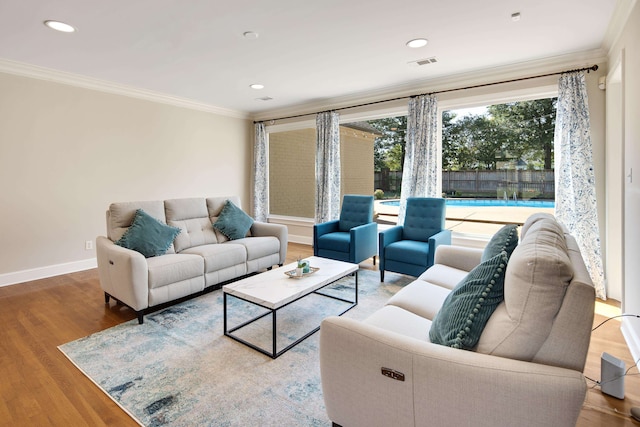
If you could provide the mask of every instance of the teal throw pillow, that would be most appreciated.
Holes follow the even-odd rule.
[[[506,257],[510,257],[518,243],[518,236],[517,225],[513,224],[508,224],[501,228],[498,232],[494,234],[485,248],[482,255],[481,262],[485,261],[504,251],[508,252]]]
[[[473,349],[477,343],[488,320],[496,308],[504,300],[504,277],[508,259],[506,252],[502,252],[477,266],[456,286],[446,298],[442,306],[434,318],[429,333],[430,342],[434,343],[467,350]]]
[[[247,233],[251,227],[254,221],[253,219],[238,207],[228,200],[227,200],[217,220],[213,225],[214,228],[218,230],[224,235],[231,240],[240,239],[246,237]]]
[[[114,243],[118,245],[139,252],[148,258],[165,254],[175,238],[181,232],[180,228],[169,226],[146,213],[142,209],[138,209],[135,214],[134,219],[131,225],[120,239]]]

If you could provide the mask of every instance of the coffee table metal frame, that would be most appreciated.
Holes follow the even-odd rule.
[[[223,286],[224,324],[224,335],[229,337],[274,359],[278,357],[319,330],[320,325],[279,351],[277,351],[277,311],[282,308],[294,303],[311,294],[315,294],[349,303],[348,307],[337,315],[339,316],[345,313],[357,305],[358,301],[358,271],[356,266],[356,270],[347,272],[343,275],[316,289],[310,288],[308,292],[303,293],[291,301],[273,308],[227,292]],[[233,334],[236,331],[268,315],[272,314],[272,350],[268,351]],[[268,311],[229,329],[227,319],[227,298],[229,296],[242,300],[258,306],[267,309]],[[354,299],[350,300],[327,294],[318,291],[350,275],[355,276]],[[274,270],[283,270],[282,274],[286,271],[291,269],[291,264]],[[289,278],[288,280],[305,280]]]

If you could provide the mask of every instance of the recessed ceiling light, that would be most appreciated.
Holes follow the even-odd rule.
[[[75,32],[76,30],[74,27],[68,24],[58,21],[52,20],[48,20],[43,23],[48,27],[57,31],[69,33]]]
[[[417,38],[419,39],[414,39],[407,42],[406,45],[411,48],[418,48],[426,46],[428,42],[428,40],[423,38]]]
[[[517,13],[513,13],[511,16],[512,21],[516,22],[520,20],[521,19],[521,15],[520,12],[515,12]]]
[[[264,87],[264,85],[260,84],[251,84],[249,87],[253,89],[260,90],[258,89],[263,89]]]
[[[247,31],[243,33],[243,36],[248,39],[257,39],[259,35],[258,33],[251,31]]]

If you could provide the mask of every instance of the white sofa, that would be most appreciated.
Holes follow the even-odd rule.
[[[330,317],[321,322],[320,357],[322,388],[328,415],[333,424],[346,427],[369,426],[575,426],[585,396],[586,383],[582,373],[587,355],[594,312],[595,292],[574,238],[549,215],[537,214],[528,219],[522,228],[520,241],[507,263],[504,284],[504,299],[490,316],[476,346],[469,351],[430,342],[429,333],[433,320],[450,291],[480,262],[483,250],[441,245],[436,252],[435,265],[392,297],[385,306],[362,322],[344,317]]]
[[[240,199],[234,195],[229,197],[191,198],[160,201],[147,201],[116,203],[111,204],[107,212],[107,236],[97,236],[96,245],[99,279],[108,305],[110,297],[136,311],[139,323],[143,323],[143,316],[145,309],[186,297],[231,280],[277,265],[282,265],[285,261],[288,239],[287,229],[284,225],[254,222],[247,237],[231,241],[211,225],[217,219],[227,199],[240,208]],[[115,244],[124,234],[130,226],[139,208],[162,223],[179,228],[180,232],[164,255],[146,258],[140,253]]]

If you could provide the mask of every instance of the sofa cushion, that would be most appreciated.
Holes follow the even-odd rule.
[[[204,198],[185,198],[181,199],[165,200],[165,208],[167,223],[172,226],[180,228],[181,232],[176,238],[174,244],[176,252],[180,252],[191,247],[208,244],[217,243],[217,237],[210,221],[206,203]]]
[[[326,249],[339,252],[349,253],[351,241],[350,234],[347,230],[347,232],[336,231],[338,232],[327,233],[322,235],[317,238],[317,248],[322,249]]]
[[[213,224],[213,227],[218,230],[228,238],[231,240],[240,239],[246,237],[249,230],[254,221],[253,219],[238,207],[228,200],[227,200],[217,219]]]
[[[150,289],[154,289],[180,282],[190,279],[204,276],[204,260],[201,256],[184,254],[167,254],[166,256],[150,258],[148,261],[148,284]],[[202,287],[196,291],[204,290],[204,280],[202,280]]]
[[[429,329],[431,324],[431,320],[418,315],[399,307],[391,305],[388,305],[376,311],[363,321],[366,323],[396,333],[423,341],[429,340],[424,331]]]
[[[507,257],[510,257],[518,242],[517,224],[509,224],[502,227],[499,231],[494,234],[485,248],[481,258],[481,263],[506,250]]]
[[[475,347],[487,321],[503,298],[503,290],[504,276],[508,259],[506,251],[502,252],[482,263],[472,270],[462,282],[456,286],[446,298],[441,308],[436,315],[429,331],[429,337],[431,342],[461,349],[471,349]]]
[[[505,279],[504,299],[487,323],[476,350],[479,352],[531,362],[549,335],[557,314],[563,302],[566,289],[573,276],[573,269],[567,249],[564,233],[561,227],[553,218],[539,218],[527,228],[527,232],[509,259]]]
[[[441,287],[445,288],[449,291],[455,288],[457,284],[461,282],[468,275],[469,271],[462,270],[457,268],[442,264],[434,264],[417,278],[422,281],[437,285]],[[476,263],[477,266],[480,263]],[[470,268],[471,271],[474,268]]]
[[[246,260],[249,261],[266,257],[274,254],[278,254],[280,249],[280,241],[275,237],[269,236],[259,237],[255,236],[236,240],[232,243],[243,245],[246,249]]]
[[[121,238],[114,243],[120,246],[139,252],[148,258],[165,254],[171,245],[175,237],[179,234],[181,229],[164,224],[146,213],[141,209],[137,209],[135,215],[133,222]]]
[[[426,265],[427,263],[429,251],[429,246],[428,242],[409,240],[400,240],[385,247],[385,260],[393,260],[420,265]]]
[[[451,291],[450,289],[433,284],[417,278],[415,281],[405,286],[387,301],[386,305],[393,305],[430,320],[434,319],[438,311]]]

